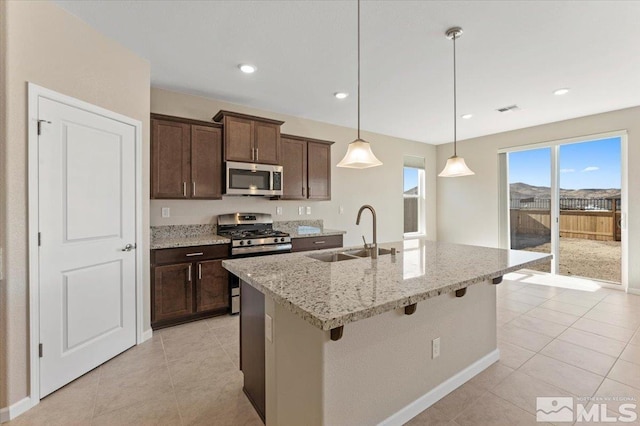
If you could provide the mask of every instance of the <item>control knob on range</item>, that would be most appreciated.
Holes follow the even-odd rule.
[[[281,242],[284,242],[285,240],[284,236],[283,238],[280,239]]]
[[[244,241],[242,239],[239,243],[239,245],[242,245],[240,246],[244,245]]]
[[[246,244],[249,245],[251,245],[251,240],[247,240]]]
[[[278,238],[275,238],[274,241],[276,244],[278,242]]]

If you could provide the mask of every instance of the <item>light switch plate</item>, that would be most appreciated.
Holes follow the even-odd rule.
[[[267,314],[265,314],[265,336],[268,341],[271,342],[273,341],[273,326],[272,317],[271,317]]]
[[[303,215],[304,213],[304,208],[303,206],[299,206],[298,209],[298,213],[299,215]]]
[[[165,218],[169,218],[170,216],[170,208],[168,207],[162,207],[161,211],[162,213],[162,217]]]
[[[439,357],[440,355],[440,339],[439,337],[435,339],[433,339],[432,344],[432,359],[435,359]]]
[[[339,214],[343,214],[344,212],[344,208],[343,206],[339,206]]]
[[[309,215],[311,214],[311,206],[307,206],[306,209],[306,214]]]
[[[283,214],[283,210],[281,206],[277,206],[276,209],[276,213],[277,215],[281,215]]]

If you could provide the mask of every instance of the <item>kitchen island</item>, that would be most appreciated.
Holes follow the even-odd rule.
[[[496,311],[495,288],[504,274],[549,260],[550,255],[417,240],[380,245],[388,252],[393,247],[398,254],[382,254],[375,260],[353,250],[350,255],[341,255],[344,249],[230,260],[224,260],[223,266],[242,280],[241,335],[241,366],[245,375],[245,391],[268,425],[309,425],[402,424],[486,368],[499,359],[496,340]]]

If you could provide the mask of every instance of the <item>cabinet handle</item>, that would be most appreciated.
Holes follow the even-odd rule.
[[[201,280],[202,278],[202,265],[200,262],[198,265],[198,279]]]
[[[186,197],[187,196],[186,183],[187,182],[183,182],[183,197]]]
[[[192,188],[193,186],[192,190],[193,194],[191,195],[196,196],[196,183],[194,180],[192,183]]]
[[[255,148],[252,148],[252,161],[256,162],[255,161]]]
[[[305,194],[305,189],[306,188],[302,187],[302,195],[304,198]]]
[[[188,282],[191,282],[192,265],[190,264],[188,267]]]
[[[188,257],[197,256],[201,256],[205,253],[201,252],[195,252],[193,253],[189,253],[185,255]]]
[[[323,240],[324,241],[315,241],[314,244],[324,244],[327,242]]]
[[[258,162],[259,160],[259,152],[258,148],[255,148],[255,161]]]
[[[310,185],[307,189],[308,198],[309,197],[311,197],[311,189]]]

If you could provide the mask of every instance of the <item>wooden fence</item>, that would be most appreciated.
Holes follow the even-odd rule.
[[[579,238],[603,241],[621,241],[620,218],[620,213],[617,209],[612,211],[560,210],[560,237]],[[535,235],[539,236],[550,235],[550,210],[534,210],[510,209],[511,233],[518,235]]]

